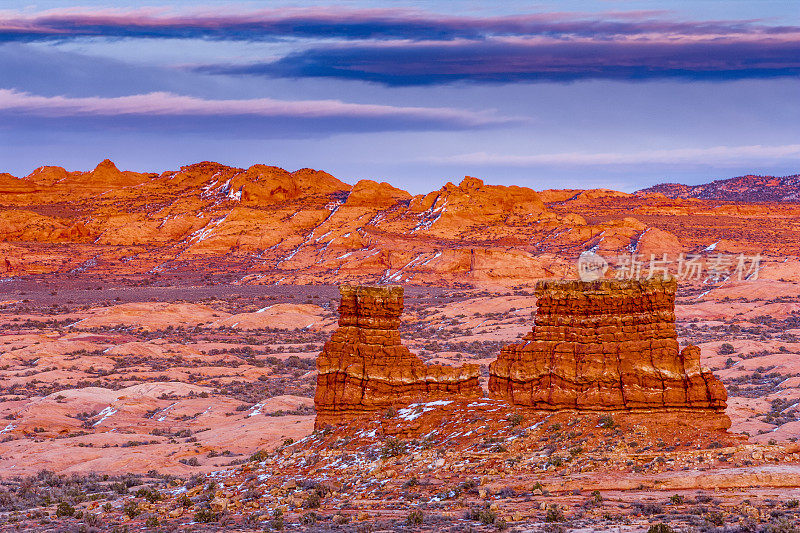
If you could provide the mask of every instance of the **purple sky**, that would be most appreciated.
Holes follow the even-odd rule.
[[[632,191],[664,180],[694,183],[749,173],[785,175],[800,172],[800,13],[787,2],[652,2],[648,0],[501,3],[465,1],[300,3],[222,2],[193,6],[187,1],[109,9],[93,0],[66,7],[64,2],[4,3],[0,20],[0,170],[21,176],[46,163],[87,170],[108,156],[125,169],[159,171],[206,159],[239,166],[268,162],[292,170],[306,166],[323,169],[350,183],[362,178],[386,180],[417,193],[470,174],[492,183],[518,184],[540,189],[554,187],[606,187]]]

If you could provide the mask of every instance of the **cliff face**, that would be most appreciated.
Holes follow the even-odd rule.
[[[481,397],[483,393],[478,383],[480,373],[478,365],[467,365],[457,368],[425,364],[402,344],[398,328],[403,308],[403,288],[398,286],[368,287],[342,285],[340,289],[341,297],[339,327],[325,345],[317,360],[318,374],[315,404],[317,412],[316,427],[340,422],[379,411],[394,405],[404,405],[420,399],[431,400],[447,397]]]
[[[582,282],[578,281],[544,282],[537,284],[538,309],[533,330],[523,339],[527,342],[504,347],[498,359],[490,365],[489,390],[494,397],[506,399],[515,404],[544,409],[624,410],[685,408],[718,411],[725,410],[727,395],[722,383],[709,372],[700,369],[699,348],[691,345],[679,350],[675,327],[674,302],[676,281],[655,278],[645,281],[612,281]]]

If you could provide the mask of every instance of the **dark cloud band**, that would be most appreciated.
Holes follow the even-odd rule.
[[[232,75],[258,75],[276,77],[325,77],[368,81],[397,86],[412,85],[429,85],[461,81],[482,82],[551,81],[564,82],[588,79],[637,80],[673,78],[680,79],[723,80],[800,76],[800,41],[763,41],[749,42],[715,40],[710,42],[656,43],[651,42],[571,41],[525,44],[487,41],[455,45],[451,43],[397,46],[358,46],[315,48],[288,55],[275,62],[244,65],[210,65],[196,69],[208,73]]]
[[[656,12],[615,13],[609,14],[559,13],[526,14],[500,17],[453,17],[424,12],[383,9],[362,10],[322,9],[302,10],[216,15],[153,15],[146,11],[136,11],[116,14],[68,11],[26,16],[0,15],[0,41],[41,41],[70,39],[86,37],[132,38],[215,39],[222,40],[253,41],[289,38],[318,38],[352,40],[477,40],[498,36],[605,37],[656,34],[687,35],[719,35],[742,34],[775,35],[800,32],[800,28],[789,26],[767,26],[748,21],[675,21],[659,19]]]
[[[800,75],[800,28],[792,26],[768,26],[752,21],[672,21],[650,11],[612,14],[549,13],[499,17],[450,17],[426,12],[379,9],[368,10],[311,9],[223,15],[166,15],[140,11],[123,13],[53,12],[25,17],[0,16],[0,41],[49,41],[89,37],[154,39],[159,38],[245,41],[292,40],[292,52],[276,60],[243,64],[213,64],[191,67],[196,71],[213,74],[294,78],[333,78],[366,81],[396,86],[431,85],[455,82],[508,83],[523,81],[549,81],[564,82],[588,79],[636,80],[669,79],[726,80],[796,76]]]

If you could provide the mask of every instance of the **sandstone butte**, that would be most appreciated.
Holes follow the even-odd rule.
[[[427,401],[450,397],[475,398],[484,395],[479,383],[480,372],[479,365],[468,364],[458,368],[425,364],[402,344],[398,328],[403,308],[403,288],[399,286],[373,287],[342,285],[340,289],[341,297],[339,327],[325,345],[317,360],[318,374],[315,401],[317,415],[315,424],[317,428],[330,424],[370,415],[393,406],[402,406],[424,397]]]
[[[700,369],[700,348],[689,344],[680,351],[675,326],[674,303],[677,281],[655,277],[648,280],[544,281],[536,285],[537,311],[533,330],[522,339],[526,342],[504,347],[498,359],[490,365],[489,390],[495,397],[507,399],[513,403],[543,409],[633,410],[640,409],[689,409],[725,411],[727,395],[723,385],[711,372]]]
[[[723,385],[711,372],[701,369],[699,348],[691,345],[679,350],[675,327],[674,300],[677,284],[674,279],[655,278],[643,281],[542,281],[537,284],[538,309],[533,330],[522,343],[504,347],[497,360],[490,365],[489,395],[512,406],[522,406],[541,411],[618,412],[639,415],[658,412],[668,415],[690,411],[702,426],[721,431],[731,426],[725,413],[727,395]],[[401,344],[397,328],[403,305],[403,287],[357,287],[342,285],[339,327],[318,357],[318,377],[316,399],[317,427],[363,417],[390,406],[406,405],[416,401],[461,400],[484,396],[478,384],[479,373],[476,364],[455,368],[426,365]]]

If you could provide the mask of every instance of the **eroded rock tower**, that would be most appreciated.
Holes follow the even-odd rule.
[[[712,373],[701,369],[699,347],[688,345],[680,351],[675,326],[674,302],[677,285],[674,279],[653,278],[648,280],[544,281],[536,285],[537,309],[533,330],[524,337],[524,343],[504,346],[498,359],[490,365],[489,391],[492,396],[508,400],[514,404],[540,409],[614,410],[681,409],[725,411],[727,395],[723,385]]]
[[[402,344],[398,328],[403,308],[403,288],[399,286],[372,287],[342,285],[339,290],[341,295],[339,327],[325,345],[317,360],[318,373],[315,403],[317,412],[316,427],[342,422],[396,405],[400,406],[419,400],[428,401],[443,398],[484,396],[479,384],[479,365],[469,364],[458,368],[425,364]]]

